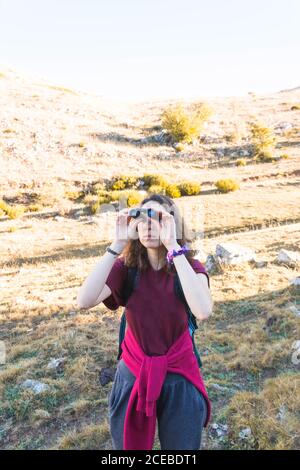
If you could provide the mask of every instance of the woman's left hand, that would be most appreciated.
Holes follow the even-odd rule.
[[[166,211],[162,211],[162,218],[160,222],[160,234],[159,236],[161,241],[165,247],[169,250],[170,250],[177,247],[178,245],[176,234],[176,225],[174,217]]]

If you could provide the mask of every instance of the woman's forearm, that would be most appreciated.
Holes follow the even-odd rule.
[[[88,308],[93,305],[95,301],[99,296],[103,289],[109,274],[116,258],[116,256],[106,251],[97,263],[93,270],[88,276],[84,282],[79,290],[77,297],[77,303],[80,308]],[[122,251],[123,247],[117,242],[113,242],[110,246],[111,249],[119,253]]]
[[[204,274],[200,279],[198,273],[196,273],[185,256],[184,255],[180,255],[173,258],[174,265],[178,273],[184,294],[187,302],[193,314],[200,320],[206,319],[211,315],[213,307],[213,301],[207,283],[207,278]],[[177,245],[171,248],[178,249],[181,247]]]

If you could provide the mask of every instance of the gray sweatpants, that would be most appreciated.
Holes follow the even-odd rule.
[[[166,378],[162,387],[161,393],[157,401],[157,414],[158,436],[162,450],[199,450],[201,445],[201,439],[202,431],[207,415],[207,404],[205,399],[202,394],[193,384],[180,374],[167,372]],[[113,385],[108,397],[108,416],[110,427],[110,431],[114,449],[123,450],[123,431],[125,415],[130,395],[135,379],[134,375],[127,366],[121,357],[118,363]]]

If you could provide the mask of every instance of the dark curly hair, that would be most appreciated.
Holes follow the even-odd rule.
[[[155,193],[143,199],[139,205],[140,207],[150,201],[154,201],[162,205],[167,210],[171,209],[174,213],[176,227],[176,231],[178,234],[178,228],[181,228],[180,238],[177,238],[177,243],[182,247],[185,243],[189,248],[189,251],[183,255],[187,258],[190,264],[196,254],[196,250],[190,249],[190,244],[191,240],[187,237],[187,230],[185,222],[181,215],[178,207],[172,199],[165,195]],[[134,239],[129,240],[125,247],[122,251],[120,255],[124,260],[125,265],[129,267],[138,267],[138,269],[142,271],[151,266],[147,254],[147,248],[142,244],[139,239],[133,240]],[[166,272],[175,274],[176,269],[174,265],[166,262],[162,269]],[[164,257],[166,257],[167,249],[163,244],[161,249],[164,251]]]

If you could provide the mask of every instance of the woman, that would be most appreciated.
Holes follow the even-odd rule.
[[[184,304],[174,293],[174,274],[177,270],[185,297],[193,314],[200,321],[208,318],[212,312],[213,304],[210,292],[209,276],[204,267],[194,256],[193,250],[185,251],[187,244],[185,224],[176,205],[172,199],[164,195],[154,194],[143,200],[139,206],[147,211],[136,218],[129,216],[129,208],[122,209],[117,217],[115,238],[81,288],[77,300],[80,308],[90,308],[102,302],[112,311],[124,305],[123,289],[128,267],[136,266],[140,274],[138,285],[126,304],[126,319],[128,327],[122,346],[123,351],[117,369],[109,399],[109,422],[114,449],[152,449],[156,418],[161,449],[175,450],[182,449],[199,450],[201,443],[202,428],[206,426],[210,416],[211,406],[193,350],[191,338],[188,329],[188,320]]]

